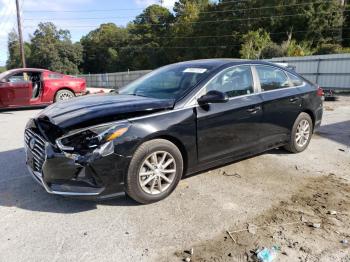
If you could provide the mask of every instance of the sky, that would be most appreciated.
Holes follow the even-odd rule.
[[[79,41],[81,37],[97,27],[102,23],[113,22],[118,25],[123,26],[134,19],[136,15],[140,14],[144,8],[151,4],[159,3],[159,0],[50,0],[19,0],[21,8],[24,40],[29,40],[30,36],[34,31],[39,22],[52,22],[61,29],[68,29],[71,33],[73,41]],[[15,0],[0,0],[0,66],[5,65],[8,53],[7,50],[7,36],[10,31],[14,29],[17,31],[16,11]],[[172,10],[175,0],[163,0],[163,6]]]

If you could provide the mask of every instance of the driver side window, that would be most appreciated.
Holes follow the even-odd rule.
[[[225,93],[230,97],[234,97],[237,96],[250,94],[254,92],[253,85],[253,80],[250,66],[236,66],[231,68],[226,69],[216,76],[211,81],[207,86],[207,92],[212,90],[216,90]]]
[[[14,83],[25,82],[29,80],[25,78],[28,78],[27,75],[22,72],[20,73],[18,73],[7,78],[7,82]]]

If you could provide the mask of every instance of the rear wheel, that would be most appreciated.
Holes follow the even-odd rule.
[[[166,198],[176,187],[182,175],[183,169],[183,161],[181,153],[177,147],[174,144],[167,140],[161,139],[156,139],[144,143],[137,149],[132,159],[130,164],[126,181],[126,191],[129,196],[139,203],[145,204],[155,202]]]
[[[304,151],[307,147],[311,139],[311,138],[313,131],[313,123],[311,118],[309,114],[305,113],[301,113],[297,118],[295,121],[291,134],[290,142],[285,146],[285,149],[293,153],[296,153]]]
[[[67,100],[73,98],[75,96],[73,92],[71,91],[66,89],[62,89],[62,90],[57,91],[56,96],[55,94],[54,102],[57,102]]]

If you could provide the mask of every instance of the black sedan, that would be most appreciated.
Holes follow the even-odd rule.
[[[183,62],[166,66],[156,70],[123,88],[117,93],[101,94],[77,98],[49,106],[36,117],[28,122],[25,132],[25,144],[28,167],[35,180],[41,184],[48,193],[70,196],[105,199],[126,193],[135,200],[141,203],[151,203],[165,198],[174,190],[182,176],[190,174],[262,152],[274,148],[283,146],[289,151],[295,153],[305,150],[315,129],[320,125],[323,111],[321,96],[322,90],[294,72],[274,64],[258,61],[222,59]]]

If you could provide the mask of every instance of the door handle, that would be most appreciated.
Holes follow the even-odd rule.
[[[300,99],[297,97],[292,97],[294,98],[290,98],[289,101],[290,102],[292,103],[297,101]]]
[[[257,107],[247,109],[246,111],[249,113],[252,113],[253,114],[260,110],[262,108],[259,106],[255,106]]]

